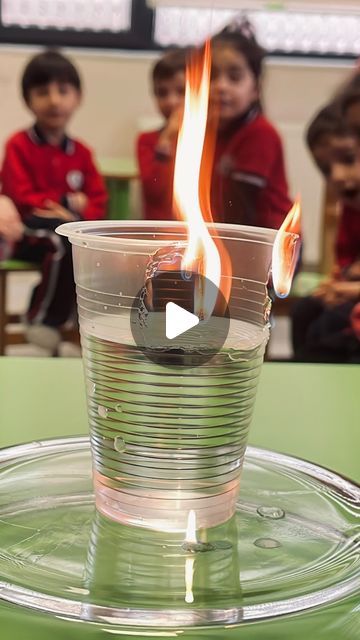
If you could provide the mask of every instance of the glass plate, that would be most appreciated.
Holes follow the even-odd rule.
[[[255,621],[260,622],[338,603],[357,593],[360,585],[359,523],[360,489],[349,481],[329,471],[298,459],[264,450],[248,447],[243,472],[241,493],[236,514],[229,522],[215,528],[197,532],[197,543],[186,545],[179,535],[135,528],[110,521],[96,512],[92,488],[90,448],[88,438],[70,438],[37,442],[0,451],[0,608],[11,603],[16,606],[74,621],[105,624],[112,628],[136,629],[141,636],[141,628],[181,629],[224,625],[227,629]]]

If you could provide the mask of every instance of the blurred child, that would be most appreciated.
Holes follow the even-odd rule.
[[[148,220],[168,220],[173,218],[173,181],[175,152],[181,111],[183,106],[185,90],[185,70],[187,49],[178,49],[165,54],[155,65],[152,73],[153,91],[158,110],[164,118],[165,122],[163,127],[159,130],[142,133],[137,140],[137,154],[142,188],[144,211],[144,217]]]
[[[34,125],[29,129],[18,132],[9,139],[6,145],[2,171],[2,193],[10,197],[22,217],[25,234],[16,251],[16,257],[40,263],[42,270],[42,280],[33,292],[27,316],[28,327],[27,336],[29,341],[55,352],[60,341],[59,327],[67,321],[74,307],[75,291],[72,270],[71,247],[67,240],[57,235],[54,230],[62,222],[85,219],[90,220],[104,217],[107,197],[103,182],[94,164],[90,150],[81,142],[68,136],[66,132],[67,125],[80,104],[82,95],[80,78],[77,70],[67,58],[55,51],[46,51],[31,59],[25,69],[22,79],[22,92],[25,103],[34,116]]]
[[[219,129],[216,147],[212,186],[212,209],[215,221],[279,228],[292,203],[289,199],[281,138],[275,128],[264,116],[261,105],[261,83],[265,51],[260,47],[248,22],[237,25],[230,25],[212,39],[213,66],[211,88],[211,103],[219,118]]]
[[[338,126],[339,122],[339,107],[337,103],[330,103],[324,107],[317,113],[308,126],[305,137],[307,145],[312,155],[315,164],[324,177],[328,179],[330,172],[331,136]]]
[[[354,306],[360,301],[360,142],[355,132],[339,119],[337,126],[332,126],[332,133],[329,133],[329,144],[327,160],[329,168],[329,178],[343,207],[336,244],[337,272],[318,288],[313,295],[299,300],[293,311],[292,335],[295,359],[309,361],[356,361],[360,356],[360,343],[351,327],[351,319]]]

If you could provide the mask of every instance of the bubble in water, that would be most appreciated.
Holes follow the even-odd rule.
[[[261,506],[257,509],[257,513],[264,518],[273,519],[275,520],[284,518],[285,514],[284,510],[278,507],[273,507]]]
[[[254,541],[254,545],[260,548],[269,549],[271,549],[281,547],[281,543],[277,540],[270,538],[259,538]]]
[[[117,436],[114,441],[114,446],[115,450],[121,453],[125,451],[126,447],[126,445],[125,441],[122,437],[118,436]]]
[[[84,247],[88,247],[88,243],[84,241],[83,240],[82,244]]]
[[[98,415],[102,418],[106,419],[107,417],[108,411],[107,407],[101,406],[103,405],[98,405]]]
[[[121,413],[122,411],[122,405],[119,403],[115,405],[115,408],[116,412]]]
[[[96,267],[100,267],[100,264],[102,263],[98,262],[96,263]]]
[[[123,293],[121,290],[119,293],[120,297],[124,296],[123,295]]]
[[[108,306],[106,305],[104,305],[104,310],[107,310],[108,308]]]

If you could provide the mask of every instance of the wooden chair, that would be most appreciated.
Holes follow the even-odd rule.
[[[6,307],[7,295],[8,277],[10,273],[33,272],[39,272],[39,265],[23,261],[10,259],[8,260],[0,261],[0,356],[4,355],[6,346],[12,344],[21,344],[26,342],[25,336],[23,331],[10,333],[8,330],[8,324],[17,324],[22,322],[20,314],[8,314]],[[62,328],[61,331],[62,338],[71,342],[79,343],[79,333],[77,329]]]

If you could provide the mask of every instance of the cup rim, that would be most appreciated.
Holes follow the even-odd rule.
[[[162,230],[170,232],[182,229],[186,230],[186,223],[181,221],[141,220],[100,220],[96,221],[80,221],[65,223],[56,228],[56,232],[60,235],[67,237],[72,244],[93,248],[113,249],[121,240],[134,247],[147,246],[152,243],[157,247],[170,243],[168,238],[162,240],[159,236]],[[272,246],[277,233],[277,229],[222,223],[206,223],[209,230],[214,229],[219,239],[250,242]],[[146,237],[142,238],[131,238],[131,231],[136,233],[143,232]],[[121,234],[121,229],[124,229],[123,235],[111,235],[116,230]],[[285,232],[289,236],[297,238],[296,234]],[[149,237],[158,231],[158,235],[154,238]]]

